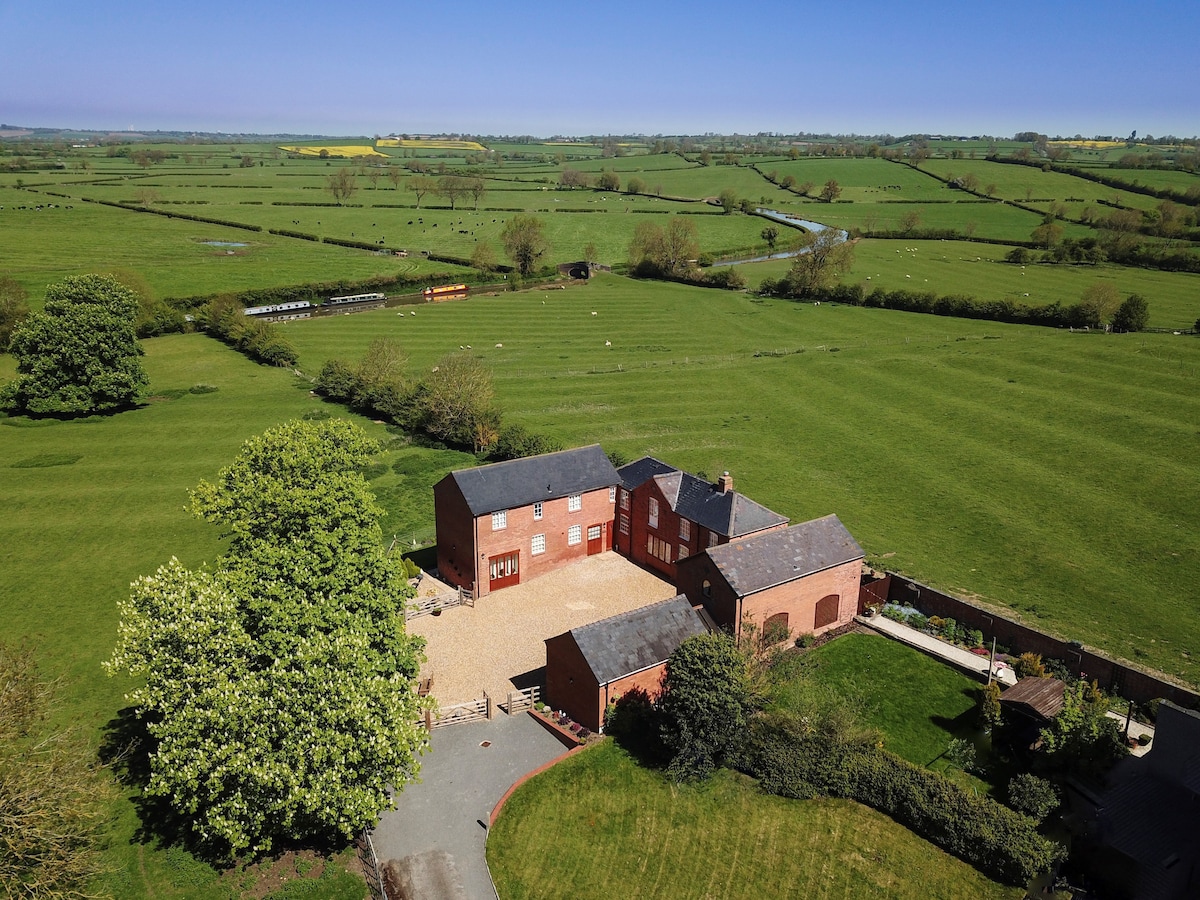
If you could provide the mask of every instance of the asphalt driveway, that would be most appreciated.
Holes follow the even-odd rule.
[[[444,727],[432,731],[432,751],[422,759],[422,783],[410,785],[397,797],[397,810],[384,814],[372,835],[381,866],[395,859],[423,886],[422,900],[450,900],[464,895],[472,900],[495,900],[496,896],[485,862],[486,826],[493,808],[515,780],[566,752],[564,746],[526,713],[510,717],[502,714],[491,721]],[[431,869],[441,870],[426,880],[425,874]]]

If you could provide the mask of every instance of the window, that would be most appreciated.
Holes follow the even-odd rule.
[[[620,509],[628,511],[630,508],[630,493],[622,488],[619,493]]]
[[[532,536],[531,547],[531,552],[534,556],[545,552],[546,548],[545,533]]]
[[[507,524],[507,510],[503,510],[492,513],[492,530],[494,531],[506,529]]]
[[[533,503],[533,516],[535,520],[541,520],[543,517],[543,503],[540,501]]]
[[[577,545],[581,543],[582,539],[582,529],[581,525],[571,525],[568,530],[568,545]]]
[[[687,545],[683,544],[679,544],[677,551],[677,559],[683,559],[687,558],[690,554]]]
[[[609,491],[609,503],[615,503],[616,495],[617,488],[614,486],[610,486]]]
[[[628,535],[630,534],[630,518],[626,515],[623,514],[619,516],[619,529],[621,534]]]
[[[647,535],[647,550],[648,554],[664,562],[671,563],[672,561],[671,556],[672,548],[669,543],[653,535]]]
[[[576,512],[581,510],[582,504],[582,494],[576,494],[568,496],[568,512]]]
[[[712,598],[712,586],[710,580],[704,579],[702,586],[702,594],[704,598]]]
[[[680,517],[679,526],[679,538],[683,541],[689,541],[691,538],[691,523],[688,519]]]
[[[707,546],[711,548],[717,545],[718,541],[718,537],[715,533],[709,532],[707,542]]]
[[[648,503],[648,523],[650,527],[658,527],[659,510],[659,506],[657,498],[651,497]]]
[[[588,527],[587,536],[589,542],[601,540],[602,535],[602,529],[601,525],[593,525]]]

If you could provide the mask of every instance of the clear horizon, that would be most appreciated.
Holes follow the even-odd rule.
[[[51,6],[9,5],[0,9],[7,50],[0,64],[0,121],[18,126],[95,130],[324,134],[446,133],[533,135],[760,133],[1011,135],[1021,130],[1064,135],[1200,135],[1200,109],[1185,72],[1200,34],[1200,5],[1151,0],[1134,10],[1109,0],[1048,6],[1020,0],[1003,5],[932,2],[913,7],[879,2],[802,9],[774,0],[758,0],[731,13],[711,0],[644,6],[621,0],[602,8],[575,3],[505,8],[472,0],[452,9],[419,7],[353,12],[306,0],[167,8],[144,13],[68,0]]]

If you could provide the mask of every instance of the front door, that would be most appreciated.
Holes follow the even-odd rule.
[[[588,525],[587,536],[587,551],[588,555],[598,554],[604,550],[604,524]]]
[[[512,552],[489,558],[489,589],[493,591],[519,583],[519,551]]]

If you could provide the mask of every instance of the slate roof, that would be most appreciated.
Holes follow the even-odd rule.
[[[583,493],[617,485],[621,481],[616,471],[598,443],[585,447],[518,459],[452,472],[447,476],[456,482],[472,514],[476,517],[497,511],[522,507],[533,503]]]
[[[837,517],[831,515],[789,527],[706,549],[706,553],[738,596],[743,597],[845,563],[863,559],[864,552]]]
[[[1026,677],[1019,680],[1017,684],[1003,692],[1000,698],[1001,702],[1020,705],[1037,716],[1047,721],[1052,720],[1064,707],[1065,683],[1053,678]]]
[[[764,529],[786,523],[788,519],[735,491],[721,492],[718,486],[650,457],[645,457],[618,469],[624,488],[632,491],[651,479],[655,480],[673,511],[714,533],[730,538],[751,534]]]
[[[664,662],[685,639],[708,631],[699,615],[685,596],[679,596],[570,630],[570,632],[600,686],[630,674]]]

